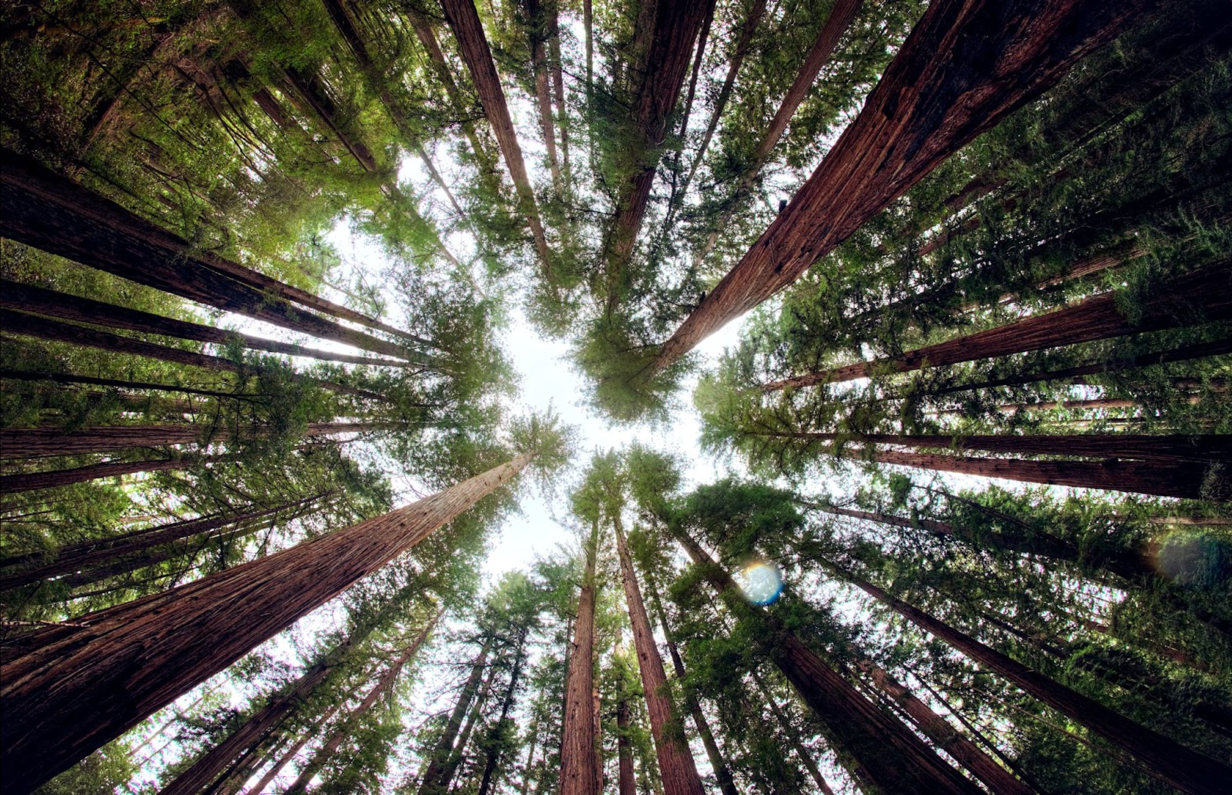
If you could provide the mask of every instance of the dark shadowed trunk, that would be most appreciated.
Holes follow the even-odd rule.
[[[408,549],[514,477],[532,458],[523,455],[414,504],[260,559],[142,599],[78,619],[79,626],[38,630],[16,640],[10,657],[4,661],[0,703],[11,718],[3,722],[0,754],[12,789],[27,792],[133,726],[180,695]]]
[[[924,630],[943,640],[982,666],[1001,675],[1018,687],[1110,742],[1120,747],[1150,769],[1152,775],[1169,785],[1190,793],[1214,793],[1222,790],[1227,781],[1232,780],[1232,769],[1130,720],[1097,702],[1033,670],[926,613],[889,594],[880,588],[833,564],[823,563],[828,569],[891,608]]]
[[[942,0],[931,3],[853,122],[800,191],[738,263],[708,295],[664,345],[651,370],[662,370],[719,328],[782,289],[964,145],[1058,81],[1080,59],[1115,36],[1150,0],[1135,0],[1114,4],[1091,4],[1068,0]]]
[[[493,741],[499,737],[498,733],[509,719],[509,713],[513,706],[522,671],[526,660],[525,645],[527,632],[523,629],[519,636],[515,652],[515,658],[509,682],[506,689],[492,736]],[[496,776],[501,759],[502,746],[497,742],[491,745],[487,753],[484,767],[477,795],[489,795],[497,780]]]
[[[456,703],[434,748],[424,771],[420,777],[419,795],[443,795],[447,790],[447,783],[444,777],[456,741],[463,722],[478,692],[487,665],[488,643],[485,643],[473,664]]]
[[[595,633],[595,572],[598,541],[598,527],[596,523],[586,547],[586,560],[582,585],[580,590],[574,634],[567,675],[559,790],[560,795],[598,795],[596,775],[596,754],[595,741],[597,729],[592,708],[593,668]]]
[[[150,472],[191,469],[196,466],[230,459],[226,456],[184,456],[178,458],[129,462],[114,462],[95,464],[68,469],[0,475],[0,493],[7,494],[42,489],[54,488],[97,479]]]
[[[825,795],[834,795],[833,790],[824,778],[811,754],[804,746],[800,738],[800,733],[793,725],[787,714],[783,712],[773,695],[760,675],[754,670],[751,674],[764,702],[770,709],[785,734],[789,737],[796,755],[819,789]]]

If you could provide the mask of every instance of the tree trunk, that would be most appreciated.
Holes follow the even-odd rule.
[[[579,596],[572,651],[568,668],[561,754],[560,795],[598,795],[596,775],[596,756],[595,740],[597,733],[592,707],[593,665],[595,634],[595,574],[598,539],[598,527],[596,523],[586,550],[585,572]]]
[[[840,39],[855,18],[863,0],[836,0],[827,19],[759,143],[750,166],[742,176],[732,197],[731,205],[723,214],[694,259],[695,267],[699,266],[712,250],[737,209],[740,198],[750,187],[785,131],[791,119],[808,94],[822,68],[829,60]]]
[[[341,745],[351,734],[352,724],[372,708],[383,695],[393,687],[403,667],[416,655],[431,633],[444,612],[443,607],[423,628],[401,656],[395,658],[361,702],[346,716],[301,772],[289,788],[284,791],[284,795],[299,795],[305,792],[313,777],[333,756]]]
[[[366,365],[407,366],[404,361],[347,354],[309,348],[295,344],[285,343],[206,325],[184,321],[7,280],[0,280],[0,306],[8,309],[110,328],[134,331],[225,346],[237,341],[246,348],[322,360]]]
[[[618,780],[618,795],[637,795],[636,777],[631,744],[628,734],[630,727],[630,713],[627,693],[622,685],[619,694],[616,712],[617,736]]]
[[[553,186],[559,194],[563,188],[559,160],[557,152],[553,119],[550,80],[545,43],[545,39],[552,34],[546,17],[547,9],[536,0],[526,0],[525,3],[529,26],[529,34],[536,101],[541,133],[546,147]],[[548,0],[549,4],[555,0]]]
[[[679,719],[671,701],[664,668],[657,649],[619,516],[615,516],[614,523],[623,582],[640,674],[658,759],[661,777],[666,795],[702,795],[704,790]]]
[[[976,794],[981,791],[942,760],[902,723],[871,702],[841,675],[826,665],[771,613],[757,610],[756,615],[776,642],[771,656],[778,668],[829,730],[829,734],[855,760],[868,779],[864,784],[887,793],[945,792]],[[703,568],[703,574],[719,594],[733,594],[738,600],[737,587],[729,575],[715,564],[696,542],[681,532],[675,536],[694,561]]]
[[[521,212],[526,216],[542,266],[547,270],[551,262],[550,252],[521,150],[496,68],[473,0],[442,0],[442,6],[446,19],[456,38],[462,57],[470,72],[483,109],[495,135],[518,194]]]
[[[199,464],[228,460],[228,456],[186,456],[178,458],[129,462],[115,462],[94,464],[68,469],[0,475],[0,493],[5,494],[60,487],[102,478],[115,477],[148,472],[189,469]]]
[[[402,333],[385,324],[207,252],[196,254],[191,243],[153,224],[108,199],[4,148],[0,153],[0,233],[16,241],[113,274],[209,306],[250,316],[297,332],[396,357],[402,355],[402,347],[294,307],[292,303],[397,335]]]
[[[876,586],[833,564],[825,563],[839,577],[856,586],[921,628],[946,642],[980,665],[999,674],[1024,691],[1125,751],[1149,768],[1158,780],[1188,793],[1213,793],[1221,791],[1232,775],[1232,769],[1130,720],[1097,702],[1031,669],[922,611],[892,596]]]
[[[490,640],[482,648],[478,657],[472,665],[470,673],[462,689],[458,700],[446,724],[442,735],[435,746],[426,768],[420,778],[419,795],[445,795],[449,783],[443,778],[463,721],[478,692],[486,666]]]
[[[135,390],[163,391],[225,399],[243,399],[260,397],[256,395],[191,388],[178,385],[128,381],[58,373],[44,373],[27,371],[0,369],[0,379],[7,379],[29,381],[47,381],[58,383],[78,384],[110,387],[118,389]]]
[[[445,765],[442,776],[443,784],[443,792],[447,792],[452,788],[454,777],[464,761],[466,751],[469,745],[469,741],[483,709],[487,702],[497,677],[498,671],[494,664],[489,672],[461,730],[457,744]]]
[[[519,639],[509,685],[506,690],[494,731],[494,738],[509,718],[509,713],[513,706],[517,688],[525,660],[525,629]],[[498,744],[488,752],[477,795],[488,795],[496,782],[496,775],[501,756],[501,748]]]
[[[663,346],[651,369],[658,373],[720,327],[777,293],[964,145],[1058,81],[1082,57],[1113,38],[1149,1],[1137,0],[1114,4],[1090,4],[1067,0],[946,0],[931,3],[857,116],[800,191],[738,263],[706,297]]]
[[[300,731],[296,741],[280,755],[257,783],[248,791],[249,795],[260,795],[279,774],[282,770],[316,734],[341,708],[342,703],[335,703],[308,728]],[[215,787],[216,795],[233,795],[239,789],[231,787]]]
[[[789,737],[796,755],[821,792],[825,795],[834,795],[833,790],[824,778],[811,755],[801,742],[800,734],[791,723],[788,716],[779,706],[760,675],[754,670],[751,674],[765,702],[785,733]]]
[[[631,123],[639,138],[637,145],[641,152],[642,167],[634,171],[617,190],[616,209],[607,244],[609,307],[622,300],[622,282],[648,205],[659,158],[658,151],[665,139],[668,121],[675,106],[688,71],[693,45],[705,19],[712,11],[714,0],[646,0],[655,3],[654,28],[650,35],[646,58],[646,70],[630,102]]]
[[[568,130],[569,122],[564,90],[562,59],[560,45],[558,10],[558,0],[547,0],[545,7],[548,17],[548,35],[551,79],[554,99],[558,116],[557,125],[560,133],[563,176],[565,189],[569,190],[572,183],[569,149],[569,139]]]
[[[990,792],[1011,795],[1031,795],[1036,791],[1021,782],[981,750],[886,671],[869,660],[864,660],[857,664],[858,668],[870,677],[874,685],[900,706],[920,731],[938,747],[944,750],[987,786]]]
[[[880,359],[833,368],[764,384],[762,390],[771,391],[866,378],[876,372],[905,372],[1021,353],[1146,332],[1232,319],[1232,259],[1226,258],[1164,283],[1142,302],[1135,320],[1124,317],[1118,308],[1116,294],[1103,294],[1086,299],[1077,305],[915,350],[898,357]]]
[[[236,434],[234,429],[226,427],[208,428],[189,422],[157,425],[99,426],[76,431],[65,431],[58,428],[42,428],[0,429],[0,460],[93,454],[140,448],[193,444],[203,446],[228,442],[249,434]],[[308,423],[303,435],[308,438],[347,433],[360,433],[389,428],[385,424],[354,422]],[[268,428],[259,425],[252,431],[251,438],[260,438],[267,434]]]
[[[4,664],[0,703],[12,718],[3,722],[0,756],[15,792],[29,791],[136,724],[161,707],[410,548],[515,476],[532,458],[525,454],[421,501],[289,549],[143,599],[83,617],[77,623],[87,626],[39,630],[19,640]]]

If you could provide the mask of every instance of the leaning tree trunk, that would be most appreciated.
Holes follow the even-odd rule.
[[[1226,258],[1164,283],[1142,302],[1132,319],[1125,317],[1118,308],[1116,294],[1103,294],[1086,299],[1077,305],[915,350],[901,356],[851,364],[767,383],[760,387],[766,392],[870,377],[873,372],[906,372],[1016,354],[1146,332],[1232,319],[1232,258]]]
[[[403,667],[416,655],[431,633],[444,612],[443,607],[424,627],[403,653],[391,662],[386,670],[360,703],[343,718],[340,724],[316,753],[289,788],[284,791],[284,795],[298,795],[304,792],[314,776],[333,756],[344,741],[350,736],[353,723],[371,709],[381,697],[393,687]]]
[[[1232,769],[1131,720],[1058,682],[1035,671],[926,613],[891,595],[873,584],[834,564],[825,561],[825,566],[844,580],[859,588],[926,631],[945,641],[978,664],[1001,675],[1021,689],[1109,742],[1118,746],[1148,768],[1154,777],[1167,784],[1189,793],[1213,793],[1221,791],[1232,777]]]
[[[617,515],[614,521],[623,582],[638,663],[665,795],[701,795],[704,790],[679,719],[669,696],[665,671],[658,652],[620,520]]]
[[[550,34],[550,27],[546,18],[548,10],[541,5],[538,0],[526,0],[526,12],[529,24],[529,33],[536,101],[541,133],[545,144],[553,186],[558,193],[562,191],[562,180],[560,164],[557,151],[553,119],[550,80],[545,44],[545,40]]]
[[[844,677],[829,667],[772,614],[764,611],[756,614],[778,643],[772,653],[775,664],[817,716],[828,727],[830,734],[858,764],[868,779],[864,784],[888,793],[942,792],[975,794],[981,791],[946,763],[902,723],[871,702]],[[738,589],[730,576],[715,564],[696,542],[682,531],[675,536],[689,555],[703,570],[703,575],[719,594],[735,594]]]
[[[943,0],[931,3],[853,122],[794,198],[738,263],[706,297],[663,346],[651,369],[660,372],[712,333],[782,289],[964,145],[1058,81],[1080,59],[1115,36],[1150,0],[1135,0],[1119,3],[1083,3],[1072,0]]]
[[[513,706],[518,685],[525,662],[525,629],[523,629],[515,652],[515,661],[493,732],[499,732],[509,719],[509,713]],[[498,741],[489,745],[477,795],[489,795],[497,780],[496,775],[501,758],[502,747]],[[494,734],[490,738],[496,741],[500,735]]]
[[[587,546],[585,571],[579,596],[572,651],[568,667],[561,753],[560,795],[598,795],[595,740],[597,730],[592,709],[593,665],[595,634],[595,573],[598,538],[598,528],[596,523]]]
[[[462,728],[456,745],[443,768],[441,789],[438,791],[443,795],[452,789],[455,776],[463,761],[474,729],[489,698],[496,681],[499,671],[494,664],[490,670]]]
[[[247,791],[251,795],[259,795],[281,772],[284,767],[313,739],[315,735],[341,708],[341,703],[334,703],[309,727],[301,730],[295,742],[278,756],[256,784]],[[229,775],[221,785],[214,788],[210,795],[236,795],[243,786],[243,781],[237,786]]]
[[[260,397],[259,395],[192,388],[178,385],[131,381],[58,373],[46,373],[30,371],[0,369],[0,379],[8,379],[28,381],[49,381],[54,383],[77,384],[108,387],[125,390],[162,391],[224,399],[247,399]],[[126,395],[124,399],[135,396]]]
[[[26,793],[146,718],[185,691],[233,663],[236,659],[407,550],[515,476],[532,458],[525,454],[431,497],[311,541],[152,596],[83,617],[72,627],[47,628],[18,640],[4,666],[0,702],[9,718],[0,730],[0,758],[13,791]]]
[[[822,68],[829,60],[840,39],[855,18],[863,0],[837,0],[832,7],[828,17],[760,141],[750,164],[733,192],[730,206],[722,215],[700,250],[694,257],[694,263],[697,268],[714,248],[722,232],[728,225],[744,192],[748,190],[785,131],[791,119],[808,94]]]
[[[0,429],[0,460],[95,454],[140,448],[159,447],[187,444],[206,445],[232,441],[238,436],[233,429],[227,427],[209,428],[189,422],[157,425],[99,426],[76,431],[65,431],[55,428]],[[329,422],[325,423],[309,423],[303,432],[304,439],[344,433],[360,433],[389,428],[383,423]],[[253,436],[260,437],[268,433],[268,427],[259,426],[253,430]]]
[[[408,364],[400,360],[368,357],[314,349],[295,344],[285,343],[206,325],[179,320],[16,282],[0,278],[0,307],[76,322],[225,346],[236,342],[249,349],[353,364],[404,367]],[[407,352],[399,355],[407,359]]]
[[[420,778],[419,795],[445,795],[448,786],[443,777],[464,719],[478,691],[485,670],[489,644],[485,644],[471,667],[471,671],[460,693],[459,698],[430,757],[427,765]]]
[[[526,216],[543,268],[549,268],[551,260],[548,244],[516,133],[501,84],[479,16],[472,0],[442,0],[444,15],[457,40],[462,57],[470,72],[481,104],[495,135],[518,194],[520,210]]]
[[[65,486],[103,478],[118,477],[140,473],[175,470],[186,470],[198,465],[230,460],[230,456],[184,456],[177,458],[128,462],[115,462],[94,464],[68,469],[0,475],[0,494],[6,494]]]
[[[778,705],[768,687],[756,670],[751,670],[751,675],[764,700],[785,734],[789,737],[797,758],[809,774],[823,795],[834,795],[833,790],[825,779],[812,756],[804,746],[800,738],[800,732],[793,726],[789,717]]]

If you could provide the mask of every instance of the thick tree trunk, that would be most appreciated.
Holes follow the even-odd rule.
[[[937,747],[944,750],[987,786],[991,792],[1008,795],[1032,795],[1035,791],[1012,775],[1009,771],[997,763],[887,672],[869,660],[864,660],[856,664],[871,680],[875,686],[901,707],[911,720]]]
[[[643,166],[633,172],[617,190],[616,208],[607,243],[609,306],[619,302],[624,274],[635,245],[648,204],[659,158],[658,151],[665,139],[668,121],[675,106],[688,71],[693,45],[705,19],[712,11],[714,0],[647,0],[655,3],[653,31],[640,31],[639,35],[649,34],[649,45],[646,52],[646,69],[629,104],[633,127],[639,135]]]
[[[1018,687],[1108,741],[1120,747],[1151,770],[1160,781],[1189,793],[1217,793],[1232,779],[1232,769],[1130,720],[1097,702],[1029,668],[847,571],[832,564],[824,564],[840,577],[894,610],[922,629],[945,641],[978,664],[1001,675]]]
[[[595,634],[595,574],[598,539],[597,524],[593,529],[586,553],[585,573],[579,597],[572,649],[567,673],[559,795],[598,795],[596,773],[596,753],[595,742],[597,730],[592,709],[593,665]]]
[[[149,472],[189,469],[200,464],[228,460],[228,456],[185,456],[180,458],[127,462],[114,462],[95,464],[69,469],[0,475],[0,493],[6,494],[65,486],[97,479]]]
[[[515,476],[532,458],[523,455],[416,503],[260,559],[145,598],[78,619],[87,628],[67,627],[34,632],[17,643],[10,658],[4,661],[0,701],[7,715],[0,737],[0,760],[14,792],[27,792],[144,719],[158,709],[413,546]]]
[[[57,428],[42,428],[0,429],[0,458],[5,460],[104,453],[139,448],[192,444],[209,445],[232,441],[238,436],[259,437],[266,435],[268,429],[259,426],[250,433],[235,434],[235,429],[227,427],[205,428],[192,422],[158,425],[102,426],[67,432]],[[378,423],[332,422],[328,423],[309,423],[303,433],[304,439],[336,434],[365,432],[386,429],[390,426]]]
[[[947,792],[975,794],[981,791],[943,761],[902,723],[871,702],[840,674],[827,666],[770,612],[759,611],[758,617],[777,641],[772,655],[775,664],[817,716],[829,728],[829,733],[857,762],[868,779],[864,784],[887,793]],[[677,539],[696,563],[703,568],[703,574],[719,594],[734,593],[739,590],[729,575],[715,564],[696,542],[683,533],[677,533]]]
[[[473,664],[469,675],[460,693],[459,698],[430,757],[427,765],[420,778],[419,795],[445,795],[449,786],[444,777],[457,738],[463,722],[478,692],[487,665],[488,645],[486,642]]]
[[[733,194],[730,208],[725,211],[695,257],[695,266],[699,266],[714,248],[722,232],[737,209],[741,197],[751,186],[788,126],[791,119],[808,94],[822,68],[829,60],[840,39],[855,18],[863,0],[836,0],[827,19],[759,143],[750,166],[742,176]]]
[[[686,739],[682,731],[682,724],[671,701],[664,668],[658,652],[620,520],[617,515],[614,521],[623,582],[642,684],[658,759],[665,795],[702,795],[704,790]]]
[[[441,0],[445,17],[457,40],[460,52],[470,72],[483,109],[495,135],[519,197],[520,210],[526,216],[542,266],[546,269],[550,267],[551,259],[550,252],[521,150],[500,81],[480,19],[472,0]]]
[[[184,321],[7,280],[0,280],[0,306],[8,309],[110,328],[134,331],[225,346],[237,341],[246,348],[322,360],[366,365],[407,366],[404,361],[361,356],[314,349],[295,344],[285,343],[206,325]]]
[[[1232,259],[1224,259],[1164,283],[1141,304],[1134,319],[1126,318],[1118,308],[1116,294],[1105,294],[1086,299],[1077,305],[915,350],[898,357],[880,359],[833,368],[764,384],[762,390],[771,391],[867,378],[874,372],[905,372],[1009,355],[1158,330],[1232,319]]]
[[[1074,0],[1018,0],[1009,3],[986,0],[946,0],[931,3],[853,122],[800,191],[738,263],[708,295],[664,345],[651,370],[662,370],[719,328],[781,290],[964,145],[1058,81],[1080,59],[1115,36],[1151,0],[1135,0],[1115,4],[1078,2]]]
[[[193,245],[78,184],[6,149],[0,151],[0,233],[13,240],[196,302],[263,320],[298,332],[396,357],[401,355],[402,347],[294,307],[292,303],[400,336],[398,329],[210,253],[194,253]]]
[[[313,777],[337,752],[342,743],[351,735],[353,724],[372,708],[381,697],[394,686],[401,671],[409,661],[413,659],[434,629],[444,611],[442,608],[423,628],[401,655],[393,660],[359,704],[351,710],[300,773],[296,780],[284,791],[284,795],[298,795],[305,792]]]

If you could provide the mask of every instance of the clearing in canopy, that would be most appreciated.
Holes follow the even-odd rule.
[[[7,795],[364,795],[1225,794],[1232,779],[1232,6],[1223,0],[12,0],[0,4],[0,789]]]

